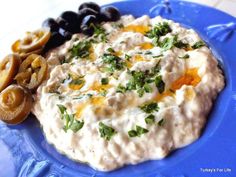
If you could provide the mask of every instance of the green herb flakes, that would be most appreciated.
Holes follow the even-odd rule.
[[[65,124],[63,128],[66,133],[70,128],[74,133],[75,133],[81,129],[83,127],[84,123],[83,121],[78,121],[73,117],[76,115],[72,114],[68,114],[67,109],[65,106],[59,104],[57,105],[61,114],[61,119],[65,121]]]
[[[197,49],[202,47],[206,45],[203,41],[199,41],[195,43],[192,47],[193,49]]]
[[[140,126],[136,125],[136,130],[132,130],[128,131],[129,138],[130,137],[137,137],[138,136],[139,137],[143,134],[145,134],[149,132],[148,130]]]
[[[150,38],[158,38],[158,39],[162,36],[166,35],[166,34],[171,32],[172,31],[168,23],[166,22],[162,22],[164,23],[160,23],[154,26],[154,28],[150,30],[150,31],[146,33],[146,36]]]
[[[125,87],[120,84],[119,84],[116,90],[117,93],[125,93],[126,91],[126,87]]]
[[[155,116],[152,114],[151,114],[145,118],[146,125],[147,124],[151,124],[155,123]]]
[[[88,57],[90,53],[89,51],[91,47],[92,46],[90,41],[89,41],[83,40],[85,41],[80,41],[70,49],[72,59],[74,57],[81,58],[83,59]]]
[[[152,113],[156,111],[159,111],[159,108],[157,103],[155,102],[150,102],[152,103],[147,103],[139,107],[141,110],[147,113]]]
[[[188,59],[190,57],[189,54],[185,54],[184,56],[180,56],[177,58],[184,59]]]
[[[161,119],[158,123],[159,126],[163,126],[165,122],[164,119]]]
[[[135,130],[132,130],[128,131],[129,138],[130,137],[134,137],[138,136],[137,131]]]
[[[162,75],[161,77],[160,75],[156,77],[155,80],[155,84],[159,92],[159,93],[163,93],[165,89],[165,84],[162,79]]]
[[[125,55],[125,60],[128,60],[129,61],[131,57],[130,55],[126,54]]]
[[[102,59],[104,63],[109,65],[110,71],[113,72],[116,70],[120,70],[124,69],[124,62],[121,58],[117,56],[112,53],[105,53],[102,57]]]
[[[105,29],[101,26],[100,25],[96,25],[92,24],[94,29],[94,33],[93,37],[99,40],[95,42],[108,42],[107,35],[109,34],[107,34]]]
[[[103,85],[107,85],[109,83],[109,79],[107,78],[102,78],[101,81],[102,86]]]
[[[108,126],[101,122],[99,122],[99,128],[100,136],[106,140],[107,140],[109,141],[112,137],[113,136],[117,133],[113,128]]]

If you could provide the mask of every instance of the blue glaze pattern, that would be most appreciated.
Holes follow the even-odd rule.
[[[85,164],[72,161],[65,156],[57,152],[53,146],[47,143],[40,128],[38,121],[32,115],[22,124],[15,126],[8,126],[0,121],[0,154],[1,160],[7,164],[0,164],[0,177],[13,177],[17,176],[22,177],[102,177],[185,177],[189,176],[194,177],[208,177],[217,176],[232,177],[236,176],[236,157],[236,146],[234,142],[236,138],[235,130],[236,124],[236,70],[236,59],[235,61],[236,51],[232,47],[236,46],[236,35],[234,35],[235,29],[236,19],[224,13],[208,7],[184,1],[171,0],[167,1],[159,0],[127,0],[129,1],[118,2],[111,4],[119,8],[122,14],[132,14],[137,17],[146,14],[152,16],[161,15],[165,18],[177,21],[186,27],[192,28],[196,30],[212,49],[215,56],[221,61],[227,84],[224,90],[219,96],[210,115],[206,126],[200,139],[188,146],[177,150],[172,153],[166,158],[162,160],[151,160],[135,165],[127,165],[111,172],[103,172],[97,171]],[[219,173],[215,174],[202,172],[200,168],[230,168],[232,172]],[[6,176],[5,170],[8,172]]]
[[[206,29],[207,33],[210,38],[218,40],[222,42],[228,39],[232,36],[235,31],[236,33],[236,23],[232,22],[225,24],[220,24],[208,26]]]
[[[157,5],[153,6],[150,10],[149,12],[151,12],[149,13],[155,16],[167,14],[170,14],[172,11],[169,0],[162,0],[161,2],[157,2]]]

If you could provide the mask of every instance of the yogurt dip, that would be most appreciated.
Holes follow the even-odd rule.
[[[200,135],[217,94],[224,88],[224,77],[215,58],[209,49],[194,30],[181,27],[178,23],[163,18],[159,16],[152,19],[145,15],[136,19],[130,15],[126,15],[116,22],[108,22],[98,26],[94,26],[95,33],[91,38],[78,33],[62,46],[50,52],[48,56],[49,71],[47,80],[39,87],[35,96],[35,103],[33,111],[41,125],[47,141],[55,146],[57,150],[74,160],[90,164],[93,168],[103,171],[110,171],[127,164],[135,164],[152,159],[161,159],[165,157],[173,150],[187,145],[198,139]]]

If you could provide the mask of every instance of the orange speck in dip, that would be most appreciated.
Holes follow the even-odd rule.
[[[94,52],[94,48],[92,46],[89,50],[89,59],[93,61],[96,59],[96,56]]]
[[[116,56],[121,56],[123,53],[121,51],[117,51],[113,54]]]
[[[82,103],[78,105],[76,113],[76,117],[77,119],[81,117],[84,110],[88,105],[88,103],[86,102],[84,103]]]
[[[73,90],[79,90],[83,87],[84,83],[78,85],[76,84],[69,84],[69,88]]]
[[[145,50],[152,49],[154,47],[152,43],[146,42],[144,44],[143,42],[140,46],[141,49]]]
[[[75,83],[77,82],[72,82],[68,84],[68,87],[73,90],[79,90],[84,86],[85,82],[84,78],[80,78],[74,74],[72,73],[71,72],[71,76],[73,80],[78,80],[82,82],[79,82]]]
[[[143,61],[148,61],[140,55],[135,55],[134,58],[135,63],[136,62]]]
[[[76,113],[77,120],[78,119],[81,117],[84,110],[88,105],[98,106],[102,106],[104,102],[105,98],[103,97],[97,96],[99,97],[95,97],[89,98],[91,99],[87,101],[78,105]]]
[[[144,34],[149,31],[150,28],[148,26],[140,25],[127,25],[129,26],[125,26],[123,29],[124,32],[134,32]]]
[[[109,84],[103,85],[97,82],[96,82],[88,89],[91,90],[98,91],[99,92],[105,90],[106,90],[112,87],[113,86]]]
[[[200,76],[198,74],[198,68],[191,68],[193,69],[188,69],[183,76],[182,76],[172,83],[171,88],[174,91],[179,89],[184,85],[189,85],[196,86],[201,80]]]
[[[167,90],[161,94],[158,93],[155,97],[154,100],[158,102],[159,101],[160,101],[164,98],[168,96],[174,96],[174,93],[169,90]]]

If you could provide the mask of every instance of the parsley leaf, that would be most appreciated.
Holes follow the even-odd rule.
[[[135,130],[132,130],[128,131],[129,138],[130,137],[134,137],[138,136],[137,131]]]
[[[190,57],[189,54],[185,54],[184,56],[180,56],[177,58],[184,59],[188,59]]]
[[[91,42],[89,41],[83,40],[85,41],[80,41],[70,49],[72,59],[74,57],[82,58],[83,59],[88,57],[90,53],[89,54],[89,50],[91,47]]]
[[[166,22],[162,22],[164,23],[160,23],[154,26],[154,28],[150,30],[150,31],[146,33],[146,36],[150,38],[158,38],[158,40],[160,36],[163,36],[172,31],[168,23]]]
[[[176,47],[182,49],[186,49],[190,48],[190,45],[181,41],[176,41],[174,45]]]
[[[129,61],[129,59],[132,57],[130,55],[126,54],[125,55],[125,59]]]
[[[177,36],[173,36],[175,37],[167,37],[163,39],[164,40],[160,42],[159,45],[162,49],[164,51],[170,50],[173,46],[174,47],[175,44],[177,40]]]
[[[199,41],[195,43],[192,47],[193,49],[197,49],[202,47],[206,45],[203,41]]]
[[[151,114],[145,118],[146,125],[147,124],[153,124],[155,121],[155,116],[152,114]]]
[[[126,87],[122,86],[124,85],[119,84],[116,90],[117,93],[125,93],[126,91]]]
[[[99,122],[99,128],[100,136],[106,140],[107,140],[109,141],[112,137],[113,136],[117,133],[113,128],[108,126],[101,122]]]
[[[70,129],[75,133],[81,129],[83,127],[84,123],[83,121],[78,121],[74,118],[74,114],[68,114],[66,107],[62,105],[59,104],[57,105],[61,114],[61,119],[64,120],[65,120],[65,124],[63,128],[66,133],[68,129]]]
[[[98,43],[100,41],[101,42],[108,42],[106,30],[101,26],[92,24],[90,25],[93,25],[94,33],[94,37],[98,39],[99,39]]]
[[[130,137],[136,137],[136,136],[140,137],[141,135],[150,132],[148,130],[140,126],[136,125],[136,130],[132,130],[128,131],[129,138]]]
[[[164,119],[161,119],[158,123],[159,126],[163,126],[165,122]]]
[[[157,76],[155,79],[155,83],[157,88],[159,92],[159,93],[163,93],[165,89],[165,84],[162,79],[162,76]]]
[[[155,111],[159,111],[159,108],[157,103],[153,102],[149,103],[147,103],[139,107],[141,110],[147,113],[151,113]]]
[[[109,65],[112,72],[115,70],[122,70],[124,67],[124,61],[119,57],[111,53],[105,53],[102,57],[102,59],[104,63]]]
[[[102,78],[101,81],[102,86],[103,85],[107,85],[109,83],[109,79],[107,78]]]

